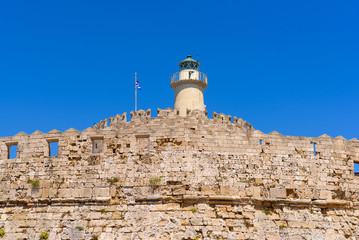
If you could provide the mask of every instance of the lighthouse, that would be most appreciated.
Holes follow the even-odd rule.
[[[171,86],[175,91],[175,100],[174,109],[179,110],[179,116],[186,116],[187,110],[199,110],[204,111],[206,106],[204,104],[204,96],[203,94],[204,90],[207,86],[207,76],[203,73],[199,72],[199,62],[192,59],[190,55],[187,58],[179,63],[179,71],[171,76]]]

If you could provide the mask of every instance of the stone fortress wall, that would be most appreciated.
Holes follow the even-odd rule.
[[[265,134],[255,129],[245,121],[222,114],[213,113],[213,119],[207,118],[206,112],[188,111],[186,117],[179,117],[177,111],[171,109],[159,110],[157,118],[151,118],[151,110],[131,112],[131,121],[127,121],[126,114],[111,117],[109,127],[106,119],[82,132],[72,129],[62,132],[54,130],[46,134],[36,131],[30,135],[20,133],[12,137],[0,137],[0,239],[40,239],[40,234],[50,233],[48,239],[203,239],[258,239],[263,240],[292,239],[359,239],[359,177],[354,175],[354,163],[359,161],[359,141],[355,139],[348,141],[342,137],[332,138],[326,135],[315,138],[284,136],[276,132]],[[50,142],[58,142],[58,156],[50,157]],[[9,147],[17,144],[17,158],[8,159]]]

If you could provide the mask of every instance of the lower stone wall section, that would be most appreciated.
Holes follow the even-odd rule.
[[[24,240],[40,239],[41,233],[49,233],[48,240],[81,240],[142,239],[177,239],[181,240],[210,239],[245,239],[268,240],[315,240],[336,240],[359,239],[359,208],[341,205],[331,206],[327,203],[317,204],[301,202],[289,201],[276,202],[254,199],[247,199],[251,204],[240,201],[227,201],[223,203],[203,202],[197,198],[197,203],[177,203],[173,202],[165,203],[159,203],[154,199],[144,199],[133,205],[94,202],[90,203],[78,203],[72,202],[46,205],[42,204],[22,206],[1,206],[0,211],[0,229],[4,230],[2,239],[7,240],[19,239]]]

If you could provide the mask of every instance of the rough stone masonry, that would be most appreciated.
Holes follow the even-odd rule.
[[[178,239],[182,240],[209,239],[303,240],[316,239],[340,240],[359,239],[359,178],[354,173],[354,163],[359,162],[359,141],[355,139],[348,141],[342,137],[332,138],[326,135],[315,138],[284,136],[276,132],[266,134],[254,129],[248,122],[227,115],[214,113],[211,120],[205,111],[187,111],[186,116],[179,116],[178,110],[158,109],[157,117],[151,118],[151,110],[131,112],[131,120],[127,121],[126,114],[119,115],[103,121],[81,132],[73,129],[62,132],[52,130],[46,134],[37,131],[29,135],[22,132],[12,137],[0,137],[0,239],[16,240],[51,239],[91,240],[102,239]],[[50,144],[58,141],[58,154],[52,157]],[[17,156],[9,160],[9,150],[17,145]]]

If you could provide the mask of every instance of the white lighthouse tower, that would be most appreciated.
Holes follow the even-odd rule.
[[[206,106],[204,104],[204,97],[203,92],[207,85],[207,76],[203,73],[199,72],[199,62],[192,59],[190,55],[186,59],[180,62],[179,65],[180,71],[176,73],[171,76],[171,86],[175,91],[175,100],[174,109],[179,110],[179,116],[186,116],[187,109],[192,110],[199,110],[204,111]]]

